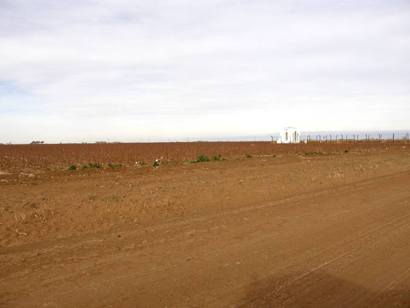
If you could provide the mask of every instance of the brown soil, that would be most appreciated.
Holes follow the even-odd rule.
[[[210,157],[217,155],[224,157],[241,157],[247,154],[252,155],[297,154],[325,155],[344,152],[353,150],[357,152],[378,151],[384,151],[399,148],[407,142],[390,142],[386,141],[380,142],[374,141],[370,142],[363,141],[359,142],[339,142],[325,143],[311,142],[307,144],[293,144],[287,145],[268,142],[211,142],[147,143],[93,144],[54,144],[32,145],[0,145],[0,170],[16,172],[43,171],[67,170],[70,165],[79,165],[98,162],[102,164],[119,163],[128,167],[134,167],[136,162],[143,162],[150,164],[156,159],[161,159],[166,162],[192,161],[199,155],[204,154]]]
[[[193,150],[182,158],[170,153],[183,153],[188,144],[175,145],[166,158],[160,150],[151,155],[146,148],[165,145],[145,145],[138,149],[146,157],[136,157],[137,145],[129,145],[132,150],[121,145],[97,145],[110,147],[111,158],[82,149],[71,157],[54,154],[71,145],[49,145],[54,156],[47,154],[42,164],[36,164],[38,157],[32,150],[45,151],[45,146],[2,146],[0,152],[0,306],[9,307],[185,307],[410,307],[410,143],[384,143],[311,144],[292,146],[281,146],[264,143],[215,143],[192,145]],[[106,163],[116,156],[122,167],[67,171],[67,162],[81,164],[78,155],[85,161]],[[195,158],[200,152],[208,155],[221,154],[226,160],[192,164],[183,160]],[[164,156],[161,167],[133,165],[133,161]]]

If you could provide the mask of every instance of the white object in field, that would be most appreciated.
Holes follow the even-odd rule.
[[[296,128],[290,127],[286,127],[280,134],[280,136],[277,142],[278,143],[283,143],[287,144],[292,143],[300,143],[300,133]]]

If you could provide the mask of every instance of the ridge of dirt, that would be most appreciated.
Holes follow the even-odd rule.
[[[224,160],[204,163],[165,163],[155,169],[151,167],[69,172],[43,171],[33,177],[6,175],[0,177],[9,181],[0,183],[0,306],[11,307],[41,306],[56,307],[146,306],[153,307],[331,307],[338,306],[361,307],[410,307],[410,149],[401,145],[387,150],[361,145],[360,150],[322,155],[307,155],[295,152],[247,157],[228,157]],[[315,152],[330,153],[330,149],[323,145]]]

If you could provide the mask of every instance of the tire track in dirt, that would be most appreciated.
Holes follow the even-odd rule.
[[[296,196],[252,206],[247,206],[183,220],[176,220],[137,230],[129,225],[120,229],[124,239],[121,243],[116,239],[118,231],[99,235],[88,235],[86,240],[80,241],[77,237],[43,243],[39,249],[36,244],[10,248],[0,254],[1,261],[8,262],[23,257],[33,258],[38,251],[47,255],[34,265],[39,266],[28,273],[29,264],[1,279],[0,284],[5,292],[1,302],[12,304],[36,303],[40,305],[45,302],[61,305],[96,305],[95,299],[99,296],[109,304],[130,304],[132,300],[145,299],[154,306],[163,300],[188,306],[204,302],[215,307],[222,303],[236,303],[238,294],[244,293],[250,282],[249,273],[254,270],[260,273],[259,279],[253,280],[257,283],[278,273],[285,272],[290,276],[283,280],[285,284],[278,293],[300,284],[300,291],[309,293],[308,285],[328,279],[317,275],[323,272],[340,272],[344,269],[352,271],[364,257],[367,250],[378,252],[384,247],[389,248],[388,239],[403,244],[408,233],[410,192],[406,188],[409,182],[410,174],[407,171],[327,189],[314,191]],[[289,258],[273,266],[252,258],[251,251],[261,255],[268,249],[274,249],[276,240],[281,248],[280,254]],[[234,269],[220,267],[221,262],[230,262],[235,253],[249,259],[249,264],[243,262]],[[122,252],[116,248],[148,236],[150,240],[141,250],[138,246]],[[196,284],[205,286],[194,291],[184,287],[184,281],[190,281],[195,269]],[[307,223],[295,231],[295,224],[285,219],[284,227],[271,225],[282,220],[276,216]],[[355,293],[365,302],[376,296],[364,289]],[[183,258],[189,253],[202,258],[189,263]],[[296,243],[299,247],[284,246],[282,237]],[[316,240],[321,240],[308,254],[304,249]],[[174,302],[168,293],[161,294],[168,287],[177,296]],[[342,226],[354,223],[344,234],[340,232]],[[118,299],[104,297],[110,289]],[[191,238],[186,234],[192,230],[196,232]],[[270,260],[277,262],[277,255],[272,255]],[[156,289],[160,294],[156,297],[151,293]],[[362,200],[363,194],[367,196],[367,205]],[[304,235],[314,237],[303,241]],[[60,262],[67,268],[58,269]],[[409,262],[404,262],[401,266],[405,269]],[[407,281],[406,276],[395,281]],[[224,287],[224,281],[234,284]],[[329,207],[333,203],[344,206]],[[214,280],[224,274],[223,280]],[[388,270],[384,262],[382,270]],[[140,293],[136,291],[146,285]],[[329,233],[321,236],[320,231]],[[319,222],[330,217],[329,221]],[[216,225],[219,229],[211,231]],[[178,280],[172,282],[174,275]],[[244,218],[249,220],[243,225]],[[382,283],[394,283],[390,280]],[[385,293],[383,287],[379,293]],[[264,296],[269,296],[269,292],[265,292]],[[186,293],[186,299],[180,296]],[[358,299],[352,299],[354,305]],[[208,285],[215,281],[215,286]]]
[[[188,226],[194,223],[205,222],[209,220],[213,220],[219,217],[236,215],[251,211],[260,210],[272,207],[295,203],[297,202],[306,201],[310,199],[331,194],[335,196],[339,196],[349,189],[356,191],[358,191],[364,187],[371,185],[374,185],[374,183],[388,179],[393,179],[408,174],[405,172],[378,178],[345,185],[334,190],[330,189],[326,189],[322,191],[316,191],[304,194],[300,196],[292,197],[266,204],[250,207],[241,208],[212,215],[176,222],[177,223],[170,222],[150,228],[150,232],[158,232],[166,228],[174,228],[177,226]],[[30,255],[41,253],[51,256],[53,255],[57,256],[63,252],[62,250],[68,252],[75,249],[80,249],[84,250],[86,246],[91,244],[95,249],[100,245],[105,245],[105,240],[100,238],[98,239],[94,238],[78,243],[78,240],[74,245],[64,244],[62,240],[59,245],[33,250],[28,250],[29,247],[25,247]],[[15,258],[15,253],[7,254],[3,253],[3,264],[9,263],[11,266],[11,259]],[[135,230],[137,231],[128,231],[126,236],[131,236],[139,233],[143,233],[146,231]],[[0,281],[12,278],[10,276],[4,279],[0,279]],[[19,251],[18,255],[22,256],[24,254]],[[89,246],[88,250],[92,250],[93,248]],[[8,257],[4,259],[4,255],[8,255]],[[16,277],[20,274],[15,272]],[[30,257],[26,254],[25,258]],[[15,250],[14,248],[10,250]]]
[[[316,190],[305,193],[258,205],[241,207],[237,209],[232,209],[212,214],[185,219],[177,219],[162,223],[149,227],[143,227],[143,230],[139,229],[135,231],[135,224],[127,231],[127,234],[134,234],[143,233],[147,230],[150,232],[160,231],[164,229],[172,227],[188,225],[193,223],[197,223],[225,216],[229,216],[246,212],[250,212],[276,206],[285,205],[289,203],[299,203],[315,197],[324,197],[330,194],[337,196],[350,192],[357,192],[377,183],[389,179],[394,179],[401,176],[410,174],[409,170],[378,177],[377,178],[367,179],[330,188]],[[5,255],[11,255],[16,252],[20,254],[25,251],[33,252],[37,250],[46,249],[50,252],[50,250],[63,248],[68,249],[74,249],[89,244],[98,243],[102,241],[100,236],[96,237],[90,236],[90,239],[82,240],[84,235],[79,236],[54,240],[31,244],[24,244],[19,246],[15,246],[4,249],[0,249],[0,256]],[[109,236],[110,232],[103,234]]]
[[[388,232],[391,227],[394,229],[397,228],[397,224],[401,222],[402,226],[407,224],[406,219],[408,218],[408,214],[407,216],[401,216],[394,219],[390,220],[382,225],[383,226],[378,226],[370,231],[368,230],[363,233],[359,235],[359,238],[353,239],[350,244],[353,245],[358,243],[354,242],[358,240],[364,241],[370,236],[377,237]],[[114,281],[117,282],[121,280],[126,280],[131,278],[135,279],[139,276],[134,273],[126,275],[119,276],[109,280],[101,282],[101,284],[95,283],[93,282],[91,289],[95,289],[97,285],[101,288],[106,287],[106,284],[112,284]],[[342,258],[350,253],[350,251],[343,255],[340,255],[333,260],[331,260],[324,264],[319,265],[317,269],[313,268],[310,273],[306,274],[306,273],[301,274],[295,281],[301,280],[308,275],[333,263]],[[56,296],[67,295],[72,292],[76,292],[81,289],[85,289],[83,284],[81,288],[72,290],[72,291],[65,293],[53,294]],[[158,271],[152,271],[144,273],[140,278],[146,277],[153,274],[158,274]],[[322,254],[329,250],[333,250],[335,248],[331,247],[320,251],[318,255]],[[342,247],[342,249],[346,249],[346,243],[342,243],[335,246],[338,247]],[[311,258],[314,259],[318,257],[316,256]],[[166,271],[167,269],[163,270]],[[110,261],[107,262],[110,263]]]
[[[285,289],[289,288],[313,274],[319,271],[323,271],[341,261],[348,259],[349,265],[361,258],[360,251],[363,250],[367,250],[376,242],[380,242],[385,238],[391,235],[393,231],[406,226],[410,237],[410,214],[404,216],[396,217],[387,222],[382,225],[366,231],[351,239],[340,241],[319,251],[315,255],[303,260],[303,264],[314,264],[316,259],[323,255],[329,256],[329,250],[331,255],[336,255],[298,274],[294,277],[288,279],[284,284],[272,291],[272,294],[265,294],[268,296],[280,292]],[[275,271],[265,273],[264,277],[258,280],[263,280],[279,271],[280,272],[292,272],[291,268],[295,265],[291,264],[293,266],[276,268]],[[245,288],[247,284],[244,284],[237,287],[237,291]],[[220,301],[227,293],[219,297]],[[209,304],[215,303],[212,300]]]

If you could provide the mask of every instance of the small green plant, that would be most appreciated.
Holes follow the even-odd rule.
[[[200,154],[194,162],[196,163],[205,162],[209,162],[210,160],[208,156],[201,154],[201,156]]]
[[[325,153],[321,152],[307,152],[306,151],[305,156],[316,156],[325,155]]]
[[[153,163],[153,165],[151,165],[155,168],[158,168],[160,166],[160,162],[157,158]]]
[[[89,169],[87,168],[94,169],[98,169],[102,168],[102,165],[99,163],[89,163],[87,164],[83,164],[81,167],[81,169]]]
[[[212,157],[213,162],[214,161],[221,161],[222,160],[222,156],[219,154]]]
[[[76,165],[70,165],[68,168],[68,170],[73,171],[77,170],[77,169]]]
[[[122,167],[122,164],[118,163],[108,163],[108,167],[112,169],[117,169]]]
[[[99,163],[89,163],[89,168],[93,168],[98,169],[102,168],[102,165]]]

